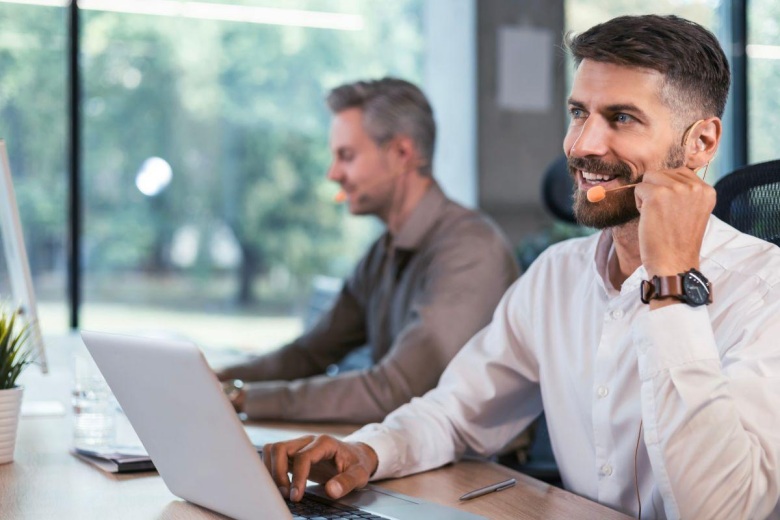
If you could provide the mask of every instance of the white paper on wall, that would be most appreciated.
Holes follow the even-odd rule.
[[[499,29],[498,35],[497,100],[499,108],[519,112],[548,112],[552,107],[553,38],[550,30],[511,26],[504,26]]]

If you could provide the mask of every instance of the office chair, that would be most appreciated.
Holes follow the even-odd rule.
[[[714,186],[717,194],[717,200],[713,214],[730,225],[743,232],[770,242],[780,246],[780,160],[771,161],[745,166],[721,178]]]
[[[570,175],[568,168],[566,155],[562,154],[558,158],[553,161],[547,168],[544,174],[542,185],[542,197],[545,207],[558,219],[564,222],[572,224],[576,224],[573,209],[573,202],[574,182]]]
[[[540,196],[546,211],[554,217],[553,224],[538,232],[526,235],[518,245],[516,252],[519,265],[524,272],[536,258],[549,246],[560,241],[589,234],[591,230],[577,225],[573,209],[574,182],[569,173],[566,156],[562,154],[547,167],[541,180],[540,189]]]

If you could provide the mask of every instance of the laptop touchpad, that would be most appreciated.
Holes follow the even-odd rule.
[[[362,489],[356,490],[336,502],[359,508],[365,511],[384,516],[400,518],[426,518],[426,520],[471,520],[483,517],[434,503],[382,489],[369,485]],[[307,486],[307,492],[326,498],[328,497],[323,486],[319,485]]]

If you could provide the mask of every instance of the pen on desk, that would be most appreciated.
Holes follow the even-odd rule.
[[[511,487],[516,484],[516,480],[513,478],[507,480],[486,486],[469,492],[461,496],[458,500],[464,501],[479,497],[489,493],[503,490]]]

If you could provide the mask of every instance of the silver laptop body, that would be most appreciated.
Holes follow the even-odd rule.
[[[84,342],[170,491],[185,500],[237,519],[291,519],[292,515],[222,389],[221,385],[200,351],[193,343],[176,339],[147,338],[81,331]],[[369,486],[338,501],[390,519],[473,520],[484,517]],[[317,494],[323,494],[320,485],[311,490]]]

